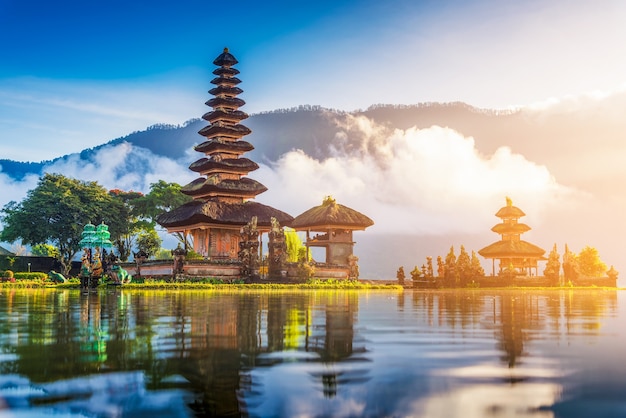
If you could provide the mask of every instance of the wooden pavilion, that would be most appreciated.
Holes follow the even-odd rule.
[[[485,258],[492,260],[492,275],[495,275],[495,260],[499,260],[499,274],[507,269],[516,272],[531,275],[533,268],[537,276],[537,262],[544,259],[545,250],[520,238],[523,233],[531,229],[528,225],[518,222],[519,218],[525,216],[525,213],[520,209],[512,204],[512,200],[508,197],[506,199],[506,206],[501,208],[495,215],[503,220],[502,222],[494,226],[491,230],[501,235],[501,240],[491,244],[477,252]]]
[[[325,249],[325,261],[317,264],[335,267],[344,272],[351,278],[358,278],[358,267],[356,263],[357,259],[353,253],[354,244],[353,237],[353,231],[364,230],[375,223],[370,218],[355,210],[337,203],[332,197],[326,197],[321,205],[311,208],[298,216],[288,225],[297,231],[306,231],[306,241],[307,253],[311,247],[320,247]],[[312,237],[311,232],[319,232]]]
[[[193,250],[211,260],[236,260],[238,256],[241,228],[256,217],[258,232],[269,232],[272,217],[282,224],[290,222],[294,218],[283,211],[249,200],[268,189],[256,180],[245,177],[249,172],[258,169],[258,165],[249,159],[241,156],[246,152],[255,149],[250,143],[241,139],[252,131],[238,122],[247,118],[248,114],[238,109],[246,103],[237,97],[243,90],[236,86],[242,81],[237,78],[239,71],[232,67],[239,62],[226,48],[212,63],[219,67],[212,72],[217,76],[210,82],[217,86],[209,91],[214,97],[205,103],[213,109],[201,117],[210,124],[198,132],[206,140],[193,148],[205,155],[190,165],[189,169],[200,174],[199,178],[182,187],[181,191],[192,197],[192,201],[157,217],[157,222],[171,233],[180,233],[193,237]]]

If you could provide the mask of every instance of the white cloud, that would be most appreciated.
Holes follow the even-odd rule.
[[[25,198],[28,191],[36,187],[39,178],[35,175],[30,175],[26,176],[21,180],[17,180],[10,178],[7,174],[3,173],[0,166],[0,208],[1,208],[11,201],[19,202]]]
[[[428,129],[388,130],[363,117],[351,118],[338,134],[345,146],[339,146],[332,157],[319,161],[299,151],[288,152],[273,166],[263,166],[255,176],[270,189],[258,199],[296,215],[320,203],[325,195],[333,195],[338,202],[358,210],[371,217],[376,223],[375,230],[380,232],[433,234],[450,233],[473,233],[486,231],[497,221],[492,214],[503,205],[505,196],[511,196],[516,203],[538,216],[544,211],[582,195],[578,191],[559,185],[546,167],[534,163],[504,147],[500,148],[492,155],[481,155],[476,149],[473,139],[464,137],[451,129],[434,126]],[[350,142],[359,137],[358,144]]]
[[[68,177],[80,179],[84,181],[95,181],[109,189],[117,188],[123,190],[133,190],[145,193],[149,192],[150,184],[163,180],[170,182],[175,182],[183,185],[196,178],[197,176],[180,163],[168,158],[156,155],[144,148],[134,146],[128,143],[102,147],[87,161],[81,160],[79,154],[74,154],[45,167],[44,172],[63,174]]]

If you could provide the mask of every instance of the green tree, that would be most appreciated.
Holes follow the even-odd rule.
[[[58,258],[60,254],[58,248],[54,246],[49,244],[44,243],[42,244],[36,244],[31,247],[31,252],[33,256],[47,257],[51,257]]]
[[[471,261],[470,256],[462,244],[460,248],[460,253],[456,261],[456,267],[457,273],[459,277],[462,281],[466,281],[472,277],[471,266]]]
[[[154,256],[157,260],[169,260],[173,258],[172,250],[164,248],[160,248]]]
[[[192,198],[182,193],[180,184],[174,183],[169,183],[159,179],[158,183],[151,183],[149,193],[132,201],[133,210],[133,214],[139,220],[147,222],[154,228],[156,225],[156,218],[161,214],[167,212],[193,200]],[[173,234],[186,248],[192,248],[187,236],[180,232]],[[148,231],[147,225],[143,225],[142,228]]]
[[[158,215],[176,208],[186,203],[190,202],[192,198],[182,193],[180,184],[174,183],[168,183],[162,180],[157,181],[159,182],[150,184],[150,192],[144,196],[140,197],[133,201],[134,212],[137,216],[154,223]]]
[[[472,278],[483,277],[485,276],[485,272],[475,251],[472,251],[470,264],[471,276]]]
[[[154,223],[141,218],[141,214],[139,214],[136,205],[144,195],[140,192],[130,191],[126,192],[118,189],[109,190],[109,193],[120,207],[119,209],[120,223],[120,229],[112,241],[118,253],[119,257],[122,261],[127,261],[130,255],[138,233],[142,231],[154,229]]]
[[[555,280],[559,279],[561,265],[560,260],[560,256],[558,252],[556,242],[548,256],[548,260],[545,268],[542,274],[547,278]]]
[[[579,265],[577,257],[573,252],[569,250],[567,243],[565,249],[563,256],[563,261],[562,266],[563,270],[564,278],[566,282],[570,282],[578,278],[579,274]]]
[[[584,277],[592,277],[592,278],[605,276],[608,269],[605,263],[601,260],[597,249],[586,245],[577,256],[579,272]]]
[[[287,227],[284,228],[286,248],[287,246],[287,262],[298,262],[302,249],[306,249],[300,238],[295,230]]]
[[[89,222],[96,224],[104,222],[114,227],[110,229],[112,237],[119,226],[116,206],[107,191],[95,182],[85,182],[69,178],[59,174],[45,174],[39,181],[36,187],[28,192],[26,198],[20,203],[11,200],[1,211],[0,219],[5,226],[0,235],[0,240],[11,242],[21,238],[22,243],[31,245],[50,243],[58,248],[60,261],[64,268],[64,275],[70,274],[71,261],[79,250],[83,226]]]
[[[444,275],[445,279],[450,280],[457,281],[458,275],[456,268],[456,256],[452,245],[449,252],[445,258],[444,271],[445,271]]]
[[[136,240],[136,244],[139,250],[143,250],[150,257],[156,255],[160,250],[162,241],[155,230],[153,229],[151,230],[147,230],[141,231],[138,235]]]

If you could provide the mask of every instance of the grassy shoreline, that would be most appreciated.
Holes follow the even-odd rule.
[[[140,283],[131,283],[120,286],[114,286],[110,284],[100,284],[96,289],[109,289],[118,288],[126,290],[270,290],[314,290],[318,289],[331,290],[388,290],[401,291],[408,290],[426,292],[449,291],[455,290],[474,291],[506,290],[523,291],[550,291],[573,290],[586,290],[605,291],[626,290],[626,288],[614,287],[590,286],[531,287],[519,286],[485,287],[429,288],[415,288],[408,286],[404,286],[388,281],[379,281],[369,280],[365,281],[345,280],[323,280],[313,279],[303,283],[245,283],[241,282],[227,283],[212,279],[176,282],[159,279],[146,279]],[[43,288],[58,289],[71,289],[80,290],[80,282],[76,279],[71,279],[65,283],[56,284],[46,280],[17,280],[13,282],[0,282],[0,289],[39,289]]]
[[[226,283],[211,279],[195,281],[186,281],[178,282],[153,279],[146,279],[140,283],[132,283],[116,286],[109,284],[100,284],[96,289],[107,289],[118,288],[126,290],[164,290],[168,289],[177,290],[216,290],[220,289],[229,290],[244,290],[248,289],[255,290],[291,290],[321,289],[352,290],[393,290],[400,291],[404,288],[398,284],[364,282],[349,280],[310,280],[304,283]],[[6,282],[0,283],[0,289],[5,288],[21,289],[34,288],[69,289],[81,289],[79,280],[70,279],[67,283],[54,284],[46,280],[18,280],[14,282]]]

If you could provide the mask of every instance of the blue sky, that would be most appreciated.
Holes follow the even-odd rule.
[[[624,88],[626,65],[622,48],[626,43],[626,3],[619,1],[550,0],[506,1],[486,0],[468,1],[368,0],[326,1],[246,1],[219,3],[205,0],[158,1],[66,1],[0,0],[0,158],[34,161],[46,160],[106,142],[156,123],[180,124],[205,113],[213,60],[226,45],[238,59],[247,113],[311,104],[351,111],[379,103],[408,104],[435,101],[463,101],[479,107],[494,108],[552,103],[568,96],[591,93],[602,94]]]

